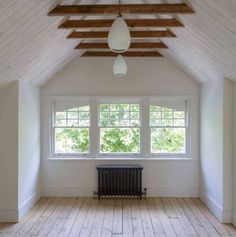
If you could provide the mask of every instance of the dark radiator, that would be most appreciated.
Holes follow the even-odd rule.
[[[141,199],[143,194],[142,189],[142,173],[143,167],[141,166],[99,166],[97,167],[98,173],[98,191],[97,193],[99,200],[101,196],[139,196]]]

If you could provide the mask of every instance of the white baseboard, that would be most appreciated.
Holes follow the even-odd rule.
[[[199,197],[199,188],[191,187],[149,187],[151,188],[147,188],[147,196],[152,197]]]
[[[18,212],[17,208],[15,209],[0,209],[0,222],[18,222]]]
[[[152,197],[199,197],[199,189],[190,187],[191,188],[181,187],[165,187],[153,188],[149,187],[151,188],[147,188],[147,196]],[[97,189],[94,187],[43,187],[42,192],[42,196],[65,196],[69,197],[80,196],[89,197],[93,196],[94,192]]]
[[[201,192],[200,198],[211,211],[218,219],[220,222],[225,223],[231,223],[232,221],[232,210],[228,209],[223,209],[222,206],[217,203],[210,195],[205,192],[203,192],[202,194]]]
[[[18,209],[18,221],[20,221],[25,214],[36,204],[40,197],[37,193],[34,193],[20,205]]]

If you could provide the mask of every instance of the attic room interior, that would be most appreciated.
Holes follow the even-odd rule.
[[[0,0],[0,185],[0,236],[82,236],[174,236],[236,236],[236,161],[235,157],[236,115],[236,0],[230,0],[30,0]]]

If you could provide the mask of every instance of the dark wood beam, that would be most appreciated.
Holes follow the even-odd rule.
[[[50,16],[65,16],[88,15],[103,15],[107,14],[118,15],[119,11],[122,14],[156,14],[160,13],[165,14],[169,14],[176,13],[174,14],[183,13],[194,13],[194,12],[187,4],[183,3],[159,3],[157,4],[123,4],[119,6],[118,4],[116,5],[58,5],[54,8],[47,14]]]
[[[179,21],[175,18],[170,18],[172,19],[125,19],[126,22],[129,27],[183,27],[184,25]],[[58,28],[61,29],[67,29],[86,28],[107,27],[111,27],[111,26],[114,21],[114,20],[109,19],[105,19],[103,20],[66,20],[59,25]]]
[[[159,52],[155,51],[128,51],[122,54],[125,57],[163,57]],[[117,57],[115,56],[119,55],[111,51],[87,51],[81,56],[84,57]]]
[[[171,37],[176,37],[174,33],[168,30],[163,30],[161,31],[131,31],[130,33],[132,38],[154,38]],[[70,39],[83,38],[107,38],[108,36],[108,32],[106,31],[73,31],[66,37]]]
[[[148,48],[146,49],[160,48],[169,48],[162,42],[140,42],[136,43],[131,43],[130,47],[129,48],[135,49]],[[83,43],[83,42],[81,43],[74,48],[76,49],[109,49],[109,47],[107,43]]]

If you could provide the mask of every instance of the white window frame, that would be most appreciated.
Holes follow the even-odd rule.
[[[90,142],[91,134],[91,109],[90,100],[85,98],[79,98],[75,99],[69,98],[62,99],[64,98],[54,98],[51,104],[52,111],[51,112],[51,136],[50,134],[51,140],[51,153],[53,158],[68,157],[85,157],[89,156],[91,152],[90,153],[91,147],[90,149],[91,140]],[[65,128],[88,128],[89,130],[89,147],[88,152],[72,153],[56,153],[55,150],[55,132],[56,128],[61,128],[56,126],[55,125],[55,103],[58,102],[76,102],[80,103],[81,102],[88,102],[89,107],[90,121],[90,126],[81,126],[72,127],[74,126],[68,127]],[[66,127],[61,127],[64,128]]]
[[[167,96],[151,96],[129,97],[107,97],[91,96],[87,97],[73,96],[49,96],[49,105],[47,108],[47,117],[49,118],[48,129],[49,130],[45,133],[49,136],[45,139],[49,144],[45,146],[49,148],[45,150],[47,151],[49,159],[55,160],[60,159],[70,160],[71,159],[110,159],[131,159],[129,158],[138,159],[167,159],[165,160],[171,159],[178,160],[187,159],[191,159],[191,122],[190,113],[191,109],[190,106],[191,96],[186,95],[169,95]],[[136,103],[140,104],[140,153],[100,153],[100,139],[99,116],[100,103]],[[151,129],[149,125],[149,106],[151,103],[151,101],[159,100],[164,98],[173,99],[185,99],[187,102],[186,117],[187,115],[186,139],[186,154],[166,153],[159,154],[151,153]],[[68,154],[64,153],[60,154],[55,154],[54,131],[53,125],[54,119],[54,103],[57,101],[88,101],[90,106],[90,116],[89,139],[89,153],[78,153]]]
[[[186,98],[177,97],[176,99],[183,99],[186,101],[185,118],[185,126],[151,126],[149,123],[150,123],[150,119],[148,116],[148,121],[149,137],[149,152],[150,156],[158,158],[162,157],[165,158],[189,158],[190,156],[190,118],[189,120],[190,114],[189,115],[190,107],[190,100]],[[185,128],[185,153],[155,153],[151,152],[151,129],[153,128]],[[150,109],[150,105],[154,104],[162,99],[165,99],[170,101],[173,99],[171,98],[163,98],[163,97],[160,99],[149,100],[148,106]],[[149,110],[149,114],[150,116],[150,112]]]
[[[141,157],[142,151],[142,138],[141,140],[142,135],[141,130],[142,132],[142,106],[141,101],[140,99],[130,98],[118,98],[114,99],[104,98],[99,100],[98,101],[97,108],[98,112],[97,117],[98,137],[98,157],[130,157],[128,158],[137,157]],[[115,128],[115,126],[113,127],[103,127],[99,124],[100,122],[100,105],[103,104],[139,104],[140,106],[140,125],[135,127],[131,126],[117,127],[118,128],[139,128],[140,130],[140,138],[139,145],[140,143],[139,152],[137,153],[104,153],[100,152],[100,146],[101,148],[100,139],[100,134],[101,128]]]

